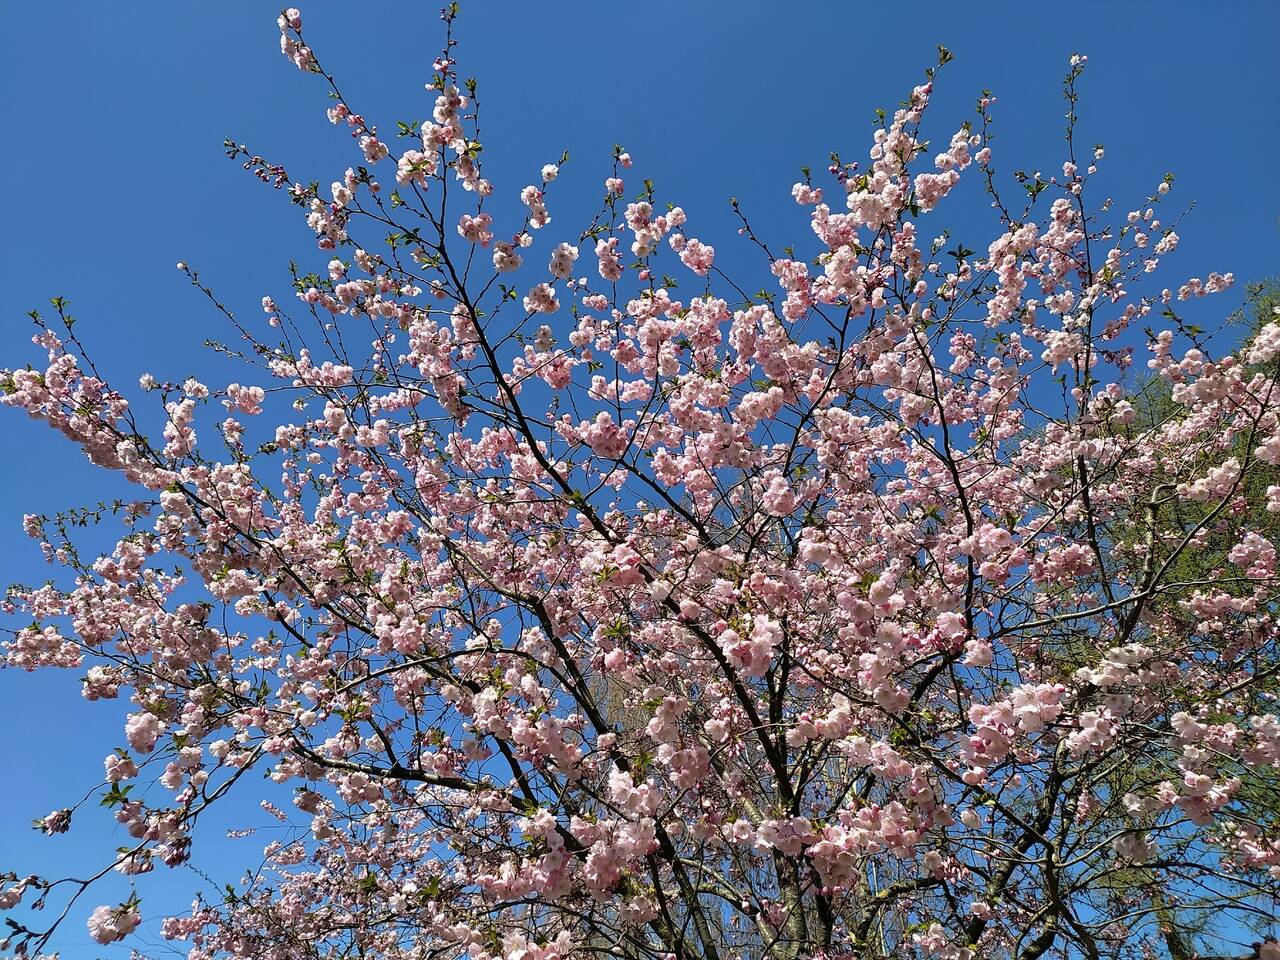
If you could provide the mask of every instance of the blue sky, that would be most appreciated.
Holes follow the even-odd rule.
[[[755,226],[776,246],[808,239],[808,228],[788,192],[802,164],[822,169],[831,150],[864,161],[876,106],[894,108],[945,44],[954,52],[931,107],[933,139],[945,143],[985,87],[998,95],[997,167],[1056,172],[1062,160],[1060,79],[1071,51],[1089,54],[1079,129],[1084,144],[1104,143],[1108,153],[1094,200],[1109,193],[1127,210],[1173,170],[1178,207],[1195,201],[1166,280],[1232,269],[1241,282],[1280,272],[1277,185],[1280,6],[1271,2],[1127,4],[1089,2],[1054,11],[1028,4],[870,6],[860,3],[673,2],[516,4],[464,2],[458,54],[464,72],[479,76],[487,174],[509,198],[566,148],[574,157],[555,186],[553,239],[573,239],[592,214],[615,141],[636,158],[629,187],[645,175],[691,215],[690,233],[716,245],[722,264],[757,289],[773,282],[736,237],[726,198],[738,196]],[[189,260],[232,308],[253,316],[264,293],[286,300],[288,261],[316,270],[325,264],[297,210],[224,157],[221,142],[230,136],[305,179],[332,180],[355,158],[345,135],[324,122],[324,87],[279,56],[274,4],[68,3],[9,4],[0,16],[0,81],[11,103],[3,162],[4,210],[0,236],[0,367],[35,360],[25,314],[57,294],[69,298],[82,336],[109,377],[131,386],[143,371],[225,384],[238,374],[201,346],[228,330],[173,267]],[[121,738],[120,709],[82,702],[75,673],[33,676],[0,670],[0,739],[6,788],[0,798],[0,870],[84,870],[124,840],[89,828],[47,841],[30,830],[29,821],[94,787],[103,757]],[[431,101],[422,89],[441,36],[433,4],[359,3],[304,6],[308,38],[353,103],[384,128],[429,114]],[[89,503],[123,490],[52,433],[12,413],[0,413],[0,581],[44,579],[37,547],[20,534],[21,515]],[[232,880],[261,844],[252,839],[197,844],[194,863],[219,880]],[[144,912],[185,904],[199,880],[184,872],[143,882]],[[102,897],[90,895],[60,941],[67,960],[110,954],[89,943],[82,918]],[[988,214],[975,182],[949,206],[985,226]],[[991,232],[978,227],[956,237],[984,250]],[[1221,314],[1240,301],[1230,295],[1209,302]]]

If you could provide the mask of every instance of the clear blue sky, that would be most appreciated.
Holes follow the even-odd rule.
[[[526,4],[464,1],[458,55],[464,71],[480,77],[486,173],[510,197],[567,147],[572,153],[552,204],[554,240],[574,238],[597,200],[614,141],[637,159],[629,187],[645,175],[691,214],[691,232],[718,247],[719,261],[758,288],[772,283],[736,238],[725,198],[737,195],[755,224],[777,246],[807,239],[809,229],[787,193],[801,165],[822,169],[831,150],[864,161],[875,107],[893,108],[934,60],[937,42],[954,51],[931,110],[934,142],[946,141],[985,87],[998,94],[997,166],[1057,172],[1062,160],[1060,79],[1073,50],[1089,54],[1080,131],[1083,142],[1108,148],[1101,188],[1128,210],[1172,169],[1179,201],[1196,203],[1167,279],[1232,269],[1241,282],[1280,272],[1280,187],[1275,172],[1280,149],[1280,4],[1270,2],[1077,3],[1068,9],[1029,4],[784,3],[665,0]],[[224,384],[237,376],[200,346],[227,329],[173,267],[187,259],[233,308],[252,315],[264,293],[286,299],[289,258],[312,270],[325,264],[297,210],[222,156],[222,139],[232,137],[305,179],[333,180],[354,158],[344,134],[325,123],[323,85],[280,57],[273,3],[64,2],[6,4],[0,16],[0,86],[8,93],[0,241],[0,367],[34,360],[25,312],[65,295],[102,369],[123,385],[145,371]],[[0,870],[84,870],[124,840],[85,829],[49,841],[30,831],[30,821],[91,788],[101,776],[101,758],[121,739],[120,710],[82,702],[75,673],[31,676],[0,670]],[[441,37],[434,2],[304,4],[308,38],[353,103],[385,129],[430,113],[423,86]],[[20,534],[20,516],[90,502],[122,489],[53,434],[11,412],[0,415],[0,581],[44,579],[37,548]],[[220,881],[232,879],[261,845],[261,838],[225,842],[206,835],[193,862]],[[159,872],[143,879],[144,913],[183,905],[199,881],[192,874]],[[75,913],[59,946],[67,960],[127,953],[95,948],[82,920],[104,892]],[[975,180],[958,203],[984,214]],[[982,250],[991,236],[977,229],[957,237]],[[1220,312],[1239,302],[1231,295],[1209,301]]]

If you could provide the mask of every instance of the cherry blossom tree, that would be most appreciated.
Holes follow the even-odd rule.
[[[433,118],[388,137],[323,67],[292,8],[279,17],[282,52],[329,94],[328,118],[360,151],[333,185],[308,184],[233,141],[226,152],[301,209],[326,263],[249,321],[222,304],[192,265],[177,264],[239,338],[217,348],[244,363],[241,382],[218,386],[145,377],[132,400],[98,374],[62,301],[36,325],[42,365],[0,372],[4,404],[45,422],[137,491],[114,506],[25,520],[56,572],[46,584],[9,589],[8,668],[80,670],[89,700],[126,699],[130,712],[99,795],[131,840],[104,868],[137,877],[132,898],[95,907],[88,928],[100,944],[128,938],[146,911],[147,874],[187,862],[207,811],[230,795],[252,794],[272,817],[304,828],[266,846],[259,870],[161,927],[193,957],[528,960],[797,958],[1276,957],[1280,859],[1276,545],[1270,539],[1280,486],[1261,483],[1280,462],[1280,318],[1266,318],[1241,346],[1217,351],[1178,315],[1182,303],[1230,287],[1230,273],[1160,283],[1153,277],[1179,242],[1163,182],[1129,211],[1088,191],[1104,151],[1076,143],[1076,85],[1086,58],[1070,63],[1065,153],[1054,176],[997,173],[992,95],[930,147],[924,126],[937,69],[878,125],[866,162],[840,160],[791,188],[813,231],[777,255],[733,202],[767,288],[730,277],[684,212],[633,178],[631,156],[617,147],[594,221],[568,230],[554,218],[559,164],[532,157],[516,220],[500,213],[517,189],[486,180],[475,118],[477,85],[458,71],[451,7],[432,75]],[[71,904],[92,898],[96,880],[13,873],[0,886],[10,950],[46,951]],[[981,252],[954,244],[934,211],[963,179],[989,194],[998,229]],[[71,534],[90,518],[120,529],[102,556],[82,555]],[[49,834],[71,830],[78,803],[38,822]],[[162,430],[147,429],[142,393],[163,405]]]

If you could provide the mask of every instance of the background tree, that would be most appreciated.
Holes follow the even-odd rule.
[[[1280,471],[1270,462],[1256,462],[1242,479],[1241,494],[1230,512],[1212,519],[1205,505],[1172,498],[1173,520],[1184,536],[1195,529],[1194,548],[1180,552],[1170,565],[1170,579],[1185,584],[1210,584],[1241,601],[1249,595],[1250,581],[1223,576],[1221,570],[1231,564],[1231,551],[1249,532],[1274,545],[1280,535],[1280,520],[1271,508],[1269,490],[1280,485]],[[1145,901],[1154,912],[1173,960],[1203,955],[1196,945],[1212,927],[1213,899],[1181,911],[1177,895],[1170,896],[1157,872],[1137,866],[1117,874],[1116,897]],[[1280,784],[1274,766],[1250,769],[1236,790],[1240,821],[1274,832],[1280,815]],[[1227,331],[1243,329],[1245,345],[1253,345],[1280,313],[1280,285],[1270,279],[1248,285],[1245,305],[1229,319]],[[1152,376],[1130,398],[1137,412],[1136,424],[1140,430],[1156,430],[1182,415],[1168,379]],[[1264,665],[1251,688],[1256,705],[1264,710],[1275,703],[1280,687],[1276,671]],[[1140,764],[1114,773],[1107,790],[1121,795],[1155,775],[1150,765]],[[1188,618],[1175,597],[1156,597],[1151,602],[1171,616],[1189,620],[1185,629],[1195,629],[1194,618]],[[1135,510],[1130,531],[1117,536],[1124,546],[1131,547],[1145,538],[1145,519]],[[1194,342],[1204,342],[1205,331],[1186,326],[1170,308],[1163,314]],[[1274,378],[1277,372],[1275,359],[1252,366],[1250,373]],[[1247,461],[1250,453],[1242,436],[1231,450],[1238,461]],[[1179,479],[1174,472],[1164,472],[1153,478],[1173,489]]]

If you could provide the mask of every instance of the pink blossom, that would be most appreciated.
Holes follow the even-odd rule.
[[[88,921],[89,934],[95,942],[104,945],[121,940],[135,930],[140,922],[140,916],[135,909],[124,907],[113,908],[99,905],[93,912]]]

